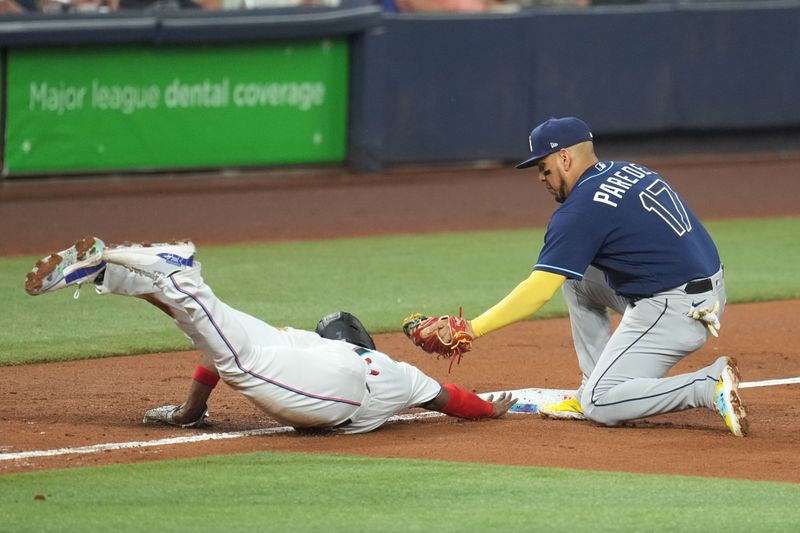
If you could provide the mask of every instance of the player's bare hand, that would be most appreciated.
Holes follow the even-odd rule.
[[[515,398],[508,392],[503,392],[494,399],[494,395],[490,395],[485,399],[493,404],[493,412],[490,418],[498,418],[502,416],[517,402],[517,398]]]

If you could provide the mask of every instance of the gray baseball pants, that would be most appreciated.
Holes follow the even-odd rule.
[[[711,308],[719,301],[718,317],[722,316],[726,301],[723,269],[710,278],[710,289],[700,293],[686,294],[686,284],[636,301],[623,297],[613,291],[600,270],[590,266],[582,280],[568,280],[562,288],[569,310],[574,343],[583,377],[578,397],[586,418],[603,425],[615,425],[631,420],[696,407],[713,408],[713,391],[727,360],[719,358],[714,363],[695,372],[665,377],[671,368],[683,358],[702,347],[710,335],[704,324],[686,315],[692,305]],[[612,334],[609,308],[623,315],[619,325]]]

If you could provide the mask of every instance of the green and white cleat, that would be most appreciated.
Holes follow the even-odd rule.
[[[102,254],[105,247],[104,242],[98,238],[89,236],[78,241],[71,247],[48,256],[40,260],[27,275],[25,283],[25,290],[33,296],[55,291],[74,285],[79,286],[86,283],[92,283],[104,270],[106,265],[102,258]]]

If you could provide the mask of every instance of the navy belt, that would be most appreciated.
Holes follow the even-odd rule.
[[[684,289],[687,294],[698,294],[710,291],[713,289],[713,284],[711,278],[704,278],[706,279],[695,280],[691,281],[686,284]]]

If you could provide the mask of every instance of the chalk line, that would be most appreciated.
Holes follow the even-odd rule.
[[[138,441],[98,444],[72,448],[64,448],[18,452],[0,453],[0,461],[18,460],[76,454],[88,454],[116,450],[141,448],[219,440],[225,440],[245,437],[286,433],[294,431],[292,427],[282,426],[223,433],[207,433],[145,441]],[[572,389],[551,389],[527,388],[508,391],[516,397],[517,401],[508,412],[516,413],[537,414],[539,405],[558,401],[575,393]],[[800,383],[800,377],[777,379],[741,383],[739,388],[764,387]],[[406,421],[445,416],[438,412],[427,411],[393,416],[386,422]],[[496,395],[504,391],[480,393],[479,396],[485,398],[489,395]]]
[[[294,428],[286,426],[232,432],[218,433],[206,433],[186,436],[166,438],[148,441],[139,441],[99,444],[73,448],[64,448],[0,454],[0,461],[47,457],[74,454],[90,454],[104,451],[141,448],[208,441],[233,439],[250,436],[267,435],[293,432]],[[395,415],[386,421],[390,422],[428,418],[446,415],[438,412],[424,412],[401,415]]]
[[[768,380],[749,382],[744,382],[740,383],[739,388],[749,388],[770,386],[774,386],[800,383],[800,377],[796,377],[792,378],[774,379]]]

